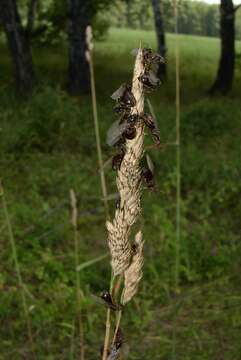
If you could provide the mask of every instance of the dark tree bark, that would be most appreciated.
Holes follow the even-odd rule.
[[[163,17],[160,4],[160,0],[152,0],[152,4],[154,16],[156,32],[157,36],[158,47],[158,51],[162,57],[166,60],[166,52],[165,39],[165,35]],[[160,79],[164,79],[166,76],[166,64],[164,63],[160,63],[158,71],[158,75]]]
[[[15,67],[15,77],[18,90],[25,93],[31,91],[33,86],[34,78],[34,74],[30,43],[21,22],[17,7],[16,0],[0,0],[0,18],[4,28],[6,35],[9,49],[13,63]]]
[[[86,59],[85,53],[86,51],[86,29],[91,21],[91,17],[90,10],[88,6],[89,0],[69,0],[70,19],[69,24],[69,65],[68,86],[69,94],[76,95],[80,93],[89,93],[90,87],[89,65]]]
[[[27,26],[25,32],[27,37],[27,41],[31,42],[32,34],[33,33],[35,17],[37,5],[38,5],[38,0],[30,0],[29,4],[28,15]]]
[[[231,90],[233,81],[235,60],[235,12],[238,7],[234,8],[232,0],[221,0],[220,11],[220,26],[221,48],[221,55],[217,75],[215,81],[210,90],[211,94],[217,93],[226,94]]]

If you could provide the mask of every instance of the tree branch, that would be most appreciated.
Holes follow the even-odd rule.
[[[234,7],[234,12],[236,12],[241,6],[241,4],[238,5]]]

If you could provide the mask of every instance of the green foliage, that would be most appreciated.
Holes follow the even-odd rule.
[[[38,3],[34,28],[34,42],[40,45],[57,45],[67,41],[68,17],[68,0],[45,0]],[[106,16],[104,16],[110,5],[110,0],[100,0],[96,1],[88,1],[88,10],[93,21],[94,33],[95,38],[99,40],[104,38],[109,27],[109,22]],[[28,6],[29,3],[24,0],[20,4],[20,11],[24,25],[26,25],[27,20]]]
[[[179,7],[178,22],[179,32],[185,34],[193,34],[206,36],[219,37],[219,8],[218,4],[209,4],[203,1],[178,0]],[[137,29],[145,29],[149,30],[153,29],[153,12],[151,4],[151,1],[145,0],[134,0],[132,1],[118,0],[113,2],[110,11],[111,18],[110,19],[112,26],[122,27],[128,26]],[[173,2],[170,0],[161,0],[160,2],[162,7],[163,17],[166,32],[174,32],[174,17]],[[241,40],[241,12],[238,10],[236,17],[236,38]]]
[[[110,21],[109,20],[106,16],[106,12],[104,11],[100,12],[99,12],[95,17],[92,24],[93,28],[93,33],[95,41],[96,40],[102,40],[106,39],[110,25]]]
[[[10,150],[17,152],[30,151],[36,151],[49,152],[55,149],[62,149],[66,146],[73,149],[79,146],[80,142],[73,133],[74,129],[76,129],[78,122],[81,117],[79,108],[75,102],[70,102],[68,98],[64,92],[46,87],[43,92],[34,94],[30,105],[19,111],[19,117],[23,118],[27,116],[28,120],[25,126],[19,134],[14,144],[11,144]]]
[[[230,131],[233,125],[229,120],[231,113],[235,118],[235,114],[236,108],[234,112],[232,103],[226,103],[226,112],[222,112],[222,104],[214,100],[210,105],[210,101],[202,101],[194,105],[190,111],[183,114],[182,119],[182,127],[183,137],[184,141],[190,141],[190,139],[195,139],[195,141],[205,143],[210,135],[213,139],[219,136],[225,135],[226,132]]]
[[[179,15],[178,24],[180,33],[189,34],[195,34],[207,36],[219,36],[219,9],[217,5],[210,5],[203,2],[198,2],[186,0],[181,0],[179,3]]]

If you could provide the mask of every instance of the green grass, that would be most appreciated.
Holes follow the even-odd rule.
[[[177,358],[188,360],[239,360],[241,351],[239,338],[241,322],[240,269],[240,199],[241,189],[240,143],[241,125],[240,94],[241,72],[237,65],[233,91],[229,98],[209,99],[206,94],[215,76],[219,54],[219,40],[190,36],[180,36],[181,58],[181,119],[182,197],[180,287],[178,295],[174,291],[175,259],[175,148],[171,146],[162,151],[150,150],[156,166],[157,193],[145,192],[143,198],[144,207],[142,220],[146,242],[144,275],[138,295],[126,309],[123,319],[123,328],[130,351],[128,360],[172,359],[173,343],[173,327],[176,323],[176,348]],[[0,77],[0,148],[1,154],[0,171],[15,238],[23,279],[28,289],[26,294],[32,322],[35,350],[38,359],[69,359],[76,308],[73,231],[70,222],[69,189],[73,187],[78,195],[80,216],[79,220],[80,260],[82,264],[106,253],[106,236],[104,224],[104,209],[101,196],[91,103],[89,97],[69,98],[61,88],[65,81],[67,65],[67,50],[63,48],[34,50],[37,73],[41,82],[30,100],[23,102],[15,97],[12,86],[12,78],[7,51],[2,46],[0,64],[2,69]],[[111,29],[109,37],[95,46],[96,82],[104,160],[108,159],[114,152],[105,145],[105,133],[114,119],[110,96],[119,84],[131,76],[133,60],[129,50],[141,43],[155,47],[155,33],[148,32]],[[0,359],[15,359],[30,358],[30,349],[16,274],[3,211],[0,208]],[[96,293],[108,287],[110,270],[108,258],[80,271],[81,288],[84,292],[82,303],[86,343],[87,360],[97,359],[104,334],[105,311],[91,300],[90,293]],[[174,36],[168,34],[168,80],[151,99],[157,115],[163,143],[175,140],[175,107]],[[107,177],[109,192],[115,192],[115,174],[108,168]],[[76,346],[74,358],[78,358],[78,337],[76,333],[74,340]],[[238,52],[241,48],[241,43],[237,42]],[[112,212],[115,205],[111,202]]]

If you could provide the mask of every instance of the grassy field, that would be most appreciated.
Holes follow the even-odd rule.
[[[21,101],[14,95],[8,55],[2,44],[0,63],[0,173],[4,187],[9,219],[0,207],[0,359],[33,359],[26,324],[7,225],[7,219],[12,224],[32,328],[34,349],[37,359],[78,359],[79,344],[76,301],[74,236],[70,221],[69,189],[74,187],[79,199],[79,223],[80,263],[87,266],[80,271],[82,293],[81,298],[87,360],[97,360],[104,334],[105,310],[92,301],[91,293],[98,293],[108,287],[110,270],[108,258],[88,266],[87,262],[107,253],[104,210],[101,196],[91,103],[89,97],[69,98],[63,90],[66,76],[67,60],[66,48],[45,49],[35,48],[34,53],[37,72],[40,84],[29,101]],[[176,147],[168,146],[163,150],[149,150],[155,162],[157,189],[155,193],[145,192],[143,198],[144,207],[141,222],[146,240],[144,277],[137,297],[126,308],[122,324],[130,360],[165,359],[198,360],[239,360],[241,351],[240,340],[241,323],[240,264],[241,167],[240,162],[241,110],[240,102],[241,64],[237,63],[233,92],[228,98],[208,98],[207,92],[216,74],[219,55],[219,40],[214,39],[180,35],[181,108],[182,203],[180,261],[180,284],[177,293],[174,287],[175,274],[176,208]],[[110,96],[119,84],[131,77],[133,62],[130,50],[141,42],[145,45],[155,46],[155,33],[136,31],[111,29],[109,36],[95,46],[95,62],[97,95],[104,160],[109,159],[113,152],[105,143],[105,135],[114,118]],[[151,98],[158,120],[163,143],[175,142],[175,36],[168,35],[168,80]],[[107,168],[108,193],[115,193],[115,173]],[[241,52],[241,43],[237,41],[237,51]],[[115,204],[110,203],[113,212]]]

